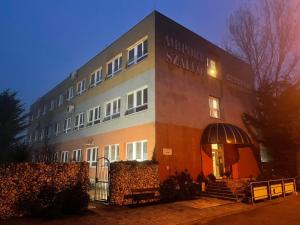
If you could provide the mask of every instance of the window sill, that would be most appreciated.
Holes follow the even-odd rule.
[[[134,108],[128,109],[126,110],[125,115],[126,116],[133,115],[138,113],[143,112],[147,110],[148,110],[148,104],[144,104],[146,105],[142,105]]]
[[[135,58],[134,61],[133,61],[129,63],[127,63],[127,68],[129,68],[139,63],[148,57],[148,54],[146,54],[138,58]]]

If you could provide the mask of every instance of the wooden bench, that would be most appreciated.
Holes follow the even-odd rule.
[[[127,195],[124,196],[125,199],[132,199],[132,203],[134,204],[138,204],[143,200],[153,200],[158,198],[159,197],[154,194],[157,192],[158,192],[158,188],[144,188],[140,189],[131,189],[131,194]]]

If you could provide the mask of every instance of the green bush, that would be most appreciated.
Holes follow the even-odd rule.
[[[77,183],[76,185],[69,188],[63,190],[59,192],[55,187],[51,186],[43,186],[38,194],[33,193],[20,199],[18,203],[18,208],[23,214],[35,217],[52,218],[56,218],[61,216],[65,214],[70,214],[77,213],[87,208],[89,201],[89,197],[81,183]]]
[[[187,170],[185,170],[181,172],[180,173],[176,172],[175,175],[171,176],[164,181],[160,186],[160,193],[162,201],[167,201],[186,200],[191,199],[195,197],[201,190],[201,188],[199,184],[195,183],[190,175]]]

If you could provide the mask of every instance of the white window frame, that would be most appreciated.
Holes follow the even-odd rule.
[[[69,101],[74,97],[74,87],[72,86],[68,88],[66,92],[66,100]]]
[[[48,110],[53,111],[55,107],[55,101],[56,100],[52,99],[50,105],[50,109]]]
[[[106,145],[104,148],[104,157],[106,158],[111,162],[119,161],[119,144],[114,144],[110,145]],[[113,153],[112,155],[112,153],[114,150],[114,156],[116,157],[112,158]],[[107,150],[107,155],[106,153]]]
[[[99,124],[101,121],[101,108],[99,104],[98,106],[91,108],[87,110],[87,126],[91,126],[97,124]],[[98,117],[96,117],[96,111],[98,111]],[[92,118],[89,117],[91,117],[90,113],[92,110]]]
[[[85,123],[84,118],[85,120],[84,116],[84,112],[82,112],[78,114],[75,116],[75,121],[74,130],[76,130],[80,129],[84,127],[84,121]]]
[[[211,58],[207,58],[207,74],[211,77],[216,78],[218,77],[218,73],[217,64],[216,60],[215,60]]]
[[[209,103],[210,117],[218,119],[220,119],[220,98],[215,97],[211,96],[209,96]],[[216,106],[215,107],[214,102],[216,102]]]
[[[131,161],[135,160],[138,161],[143,161],[148,160],[148,141],[146,140],[142,140],[138,141],[130,142],[126,143],[126,160]],[[141,145],[141,159],[137,159],[136,148],[137,150],[137,144],[140,143]],[[132,144],[133,147],[132,152],[132,157],[133,155],[132,159],[128,159],[128,145],[131,144]],[[147,149],[146,154],[146,158],[144,155],[144,143],[146,143]]]
[[[75,162],[81,162],[82,160],[82,150],[80,149],[75,149],[77,150],[73,150],[72,155],[72,161]]]
[[[106,66],[107,70],[107,74],[106,78],[112,78],[114,75],[115,74],[122,70],[122,53],[119,54],[107,62]],[[111,73],[109,73],[108,68],[109,64],[112,64],[112,69]],[[118,67],[115,71],[115,62],[116,58],[118,61]]]
[[[79,95],[83,94],[86,90],[86,79],[82,79],[84,80],[79,81],[76,86],[77,95]]]
[[[47,106],[48,105],[44,104],[43,109],[43,113],[41,114],[46,115],[47,111]]]
[[[55,124],[55,136],[58,136],[60,128],[60,124],[61,123],[57,122]]]
[[[62,106],[63,105],[64,95],[62,94],[60,94],[58,100],[58,107]]]
[[[148,54],[149,49],[148,36],[146,36],[131,46],[127,49],[127,61],[128,61],[127,65],[128,67],[134,64],[136,64],[146,57]],[[134,52],[134,57],[132,61],[129,61],[129,52],[133,50]],[[138,46],[141,45],[142,43],[142,55],[138,57]],[[145,48],[145,41],[147,41],[147,52],[144,52]]]
[[[55,152],[53,156],[53,158],[54,162],[58,162],[59,160],[59,152]]]
[[[118,118],[120,117],[121,105],[121,97],[116,97],[118,98],[115,98],[111,100],[106,102],[105,105],[105,112],[104,112],[105,114],[104,121],[107,121],[113,119]],[[117,102],[117,107],[118,111],[114,113],[114,106],[113,108],[114,102]],[[108,116],[107,112],[107,108],[110,103],[110,109],[109,113],[110,113]]]
[[[69,117],[64,120],[64,124],[63,129],[64,129],[64,133],[67,133],[71,131],[71,121],[72,123],[71,117]]]
[[[69,162],[69,151],[62,151],[61,154],[61,161],[62,163],[66,163]]]
[[[125,115],[128,115],[137,112],[145,110],[148,108],[149,92],[148,86],[144,86],[140,88],[126,94],[126,111]],[[137,93],[140,92],[141,90],[141,104],[139,105],[137,105],[138,96]],[[132,107],[129,107],[129,96],[130,96],[133,95],[133,103]],[[144,93],[145,95],[145,89],[146,91],[147,96],[147,100],[145,103]]]
[[[101,66],[100,68],[99,68],[93,72],[90,76],[90,87],[92,87],[96,86],[100,83],[101,83],[103,79],[102,68]]]
[[[97,160],[98,156],[98,147],[93,147],[91,148],[87,148],[86,151],[86,156],[88,157],[86,157],[88,164],[89,162],[90,167],[96,167]]]

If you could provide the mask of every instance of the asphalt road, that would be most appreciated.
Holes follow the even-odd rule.
[[[252,209],[238,213],[212,219],[206,222],[200,221],[193,224],[220,225],[281,225],[300,225],[300,195],[294,195],[284,198],[276,199],[268,202],[256,204]]]

